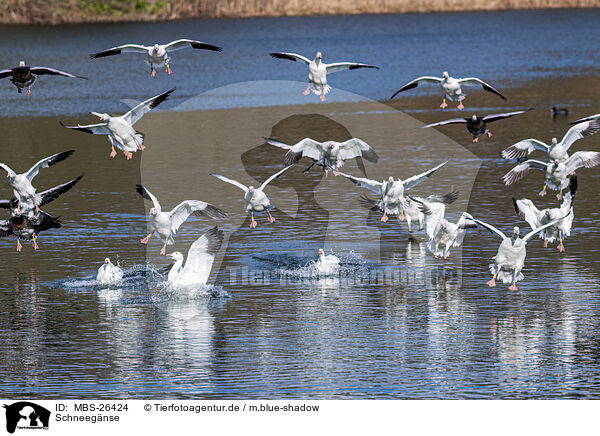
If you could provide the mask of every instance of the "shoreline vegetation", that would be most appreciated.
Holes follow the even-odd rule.
[[[142,21],[162,21],[180,19],[209,18],[278,17],[287,16],[334,15],[446,12],[506,10],[513,9],[586,8],[600,8],[600,0],[412,0],[240,0],[12,0],[0,3],[0,24],[52,24],[75,23]]]

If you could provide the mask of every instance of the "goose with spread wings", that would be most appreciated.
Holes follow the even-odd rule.
[[[217,207],[205,202],[197,200],[185,200],[179,204],[169,212],[163,212],[157,197],[152,194],[148,189],[141,185],[136,185],[136,190],[141,196],[147,200],[152,201],[153,206],[149,211],[149,225],[150,233],[144,238],[139,241],[143,244],[147,244],[151,236],[155,233],[164,243],[160,253],[165,256],[167,245],[174,245],[174,238],[179,228],[192,214],[197,217],[208,217],[214,219],[224,218],[227,217],[227,213]]]
[[[502,153],[502,157],[506,159],[517,159],[526,157],[534,151],[539,150],[545,152],[550,160],[558,160],[564,162],[569,158],[568,152],[570,147],[578,140],[592,135],[600,131],[600,119],[594,119],[582,122],[575,125],[569,129],[560,142],[556,138],[552,138],[551,144],[548,145],[541,141],[536,139],[528,139],[522,140],[505,149]]]
[[[186,260],[181,252],[176,251],[167,255],[175,261],[168,274],[168,282],[169,286],[177,288],[206,285],[209,278],[216,254],[221,247],[224,237],[224,233],[215,226],[196,240],[189,249],[187,258]]]
[[[569,177],[575,175],[576,170],[583,167],[588,168],[592,168],[600,165],[600,152],[580,151],[570,156],[567,160],[563,162],[558,160],[547,162],[531,159],[526,160],[520,163],[504,175],[502,179],[507,186],[511,185],[525,177],[529,172],[530,169],[537,169],[545,172],[545,179],[544,188],[540,191],[539,196],[545,196],[547,187],[553,190],[558,190],[557,199],[562,200],[562,190],[566,189],[569,184]]]
[[[371,162],[377,163],[378,159],[376,152],[365,142],[360,139],[355,138],[342,142],[331,141],[319,142],[310,138],[306,138],[293,145],[286,144],[273,138],[265,138],[268,144],[287,150],[284,160],[284,165],[292,165],[296,163],[303,157],[307,157],[314,162],[303,172],[307,172],[316,164],[320,165],[327,176],[329,168],[332,168],[334,175],[338,175],[337,169],[344,165],[345,160],[361,157]]]
[[[444,93],[443,101],[439,108],[443,109],[447,107],[446,98],[450,99],[451,101],[458,100],[460,104],[456,107],[460,110],[464,109],[463,101],[467,95],[463,93],[461,86],[466,85],[480,85],[485,90],[498,96],[504,100],[507,100],[500,92],[490,85],[478,78],[473,77],[457,79],[449,76],[448,72],[443,72],[442,77],[428,76],[422,76],[408,83],[398,90],[391,98],[392,99],[397,95],[402,92],[418,87],[420,83],[432,83],[440,85]]]
[[[58,229],[62,225],[58,217],[54,217],[40,210],[35,212],[23,213],[21,208],[17,199],[14,198],[9,201],[9,207],[12,213],[11,219],[5,220],[0,220],[0,237],[5,237],[13,235],[17,238],[17,245],[16,249],[19,253],[22,249],[21,241],[33,241],[34,250],[38,250],[39,246],[37,243],[37,239],[40,232],[52,229]]]
[[[530,199],[518,199],[512,198],[516,213],[530,225],[533,230],[553,220],[561,219],[556,224],[546,229],[539,234],[539,238],[544,239],[544,247],[558,239],[559,243],[557,248],[561,252],[565,251],[563,239],[569,236],[574,218],[573,207],[573,203],[577,189],[577,179],[574,175],[570,181],[569,187],[570,191],[566,194],[560,207],[539,210]]]
[[[424,181],[449,161],[446,161],[427,171],[404,180],[398,179],[394,180],[393,176],[381,182],[372,179],[355,177],[341,172],[339,174],[359,186],[370,190],[380,196],[380,200],[377,202],[377,206],[383,213],[381,221],[388,222],[388,215],[397,215],[400,222],[405,219],[403,208],[406,203],[404,195],[405,191]]]
[[[493,226],[480,220],[474,218],[467,213],[468,218],[492,233],[498,235],[502,240],[496,255],[493,259],[496,261],[489,266],[493,278],[486,283],[491,287],[496,286],[496,277],[504,283],[512,283],[508,290],[517,291],[516,282],[522,280],[524,277],[521,271],[524,265],[526,254],[526,245],[528,240],[536,234],[546,229],[555,225],[562,219],[566,218],[566,215],[551,221],[526,234],[523,238],[520,238],[520,231],[519,227],[514,227],[512,236],[508,237],[502,232]]]
[[[49,167],[64,160],[73,154],[74,150],[58,153],[40,160],[34,165],[26,173],[18,174],[5,164],[0,162],[0,168],[3,168],[7,173],[7,177],[12,188],[13,193],[21,207],[26,210],[36,209],[34,210],[39,213],[39,206],[42,201],[42,197],[36,193],[36,189],[32,184],[34,177],[38,174],[40,169]]]
[[[46,75],[61,76],[71,78],[87,79],[87,77],[75,75],[51,68],[47,67],[27,67],[24,61],[20,61],[19,66],[11,69],[0,70],[0,79],[10,77],[10,80],[17,89],[18,93],[22,93],[23,89],[27,88],[27,96],[31,96],[31,87],[35,81],[37,76],[42,75]]]
[[[152,46],[146,46],[139,44],[126,44],[110,48],[94,54],[90,54],[90,58],[94,59],[111,56],[118,55],[122,53],[139,53],[147,55],[147,60],[151,69],[151,78],[156,75],[155,67],[159,67],[166,66],[166,73],[171,74],[169,51],[171,52],[187,48],[206,50],[221,52],[223,48],[214,45],[199,41],[188,39],[180,39],[164,44],[155,44]]]
[[[437,258],[447,258],[451,247],[459,247],[463,242],[466,231],[466,229],[477,227],[475,223],[468,219],[466,212],[462,214],[457,223],[453,223],[445,218],[445,209],[446,203],[435,197],[431,200],[427,200],[409,196],[410,199],[418,204],[422,212],[426,217],[426,229],[429,240],[427,244],[428,250]]]
[[[140,103],[128,112],[121,116],[111,116],[106,113],[89,112],[92,114],[99,117],[102,122],[97,124],[86,125],[68,126],[60,122],[62,126],[67,128],[81,131],[90,134],[103,135],[107,135],[111,146],[110,158],[114,158],[116,155],[115,146],[124,153],[125,157],[130,160],[134,152],[145,149],[142,135],[136,132],[133,125],[142,118],[144,114],[155,108],[163,102],[166,101],[175,88],[169,90]]]
[[[278,172],[270,176],[260,187],[256,188],[252,186],[246,186],[241,183],[222,175],[213,173],[212,175],[223,181],[233,185],[244,191],[244,206],[246,213],[250,213],[251,217],[251,221],[250,228],[255,228],[257,223],[254,217],[254,212],[259,212],[266,211],[268,215],[268,220],[272,224],[275,220],[271,214],[271,209],[272,207],[269,199],[264,192],[264,190],[269,183],[279,177],[290,168],[293,166],[289,165]]]
[[[269,55],[277,59],[284,59],[302,63],[308,65],[309,72],[308,77],[308,86],[302,94],[309,95],[312,86],[313,93],[320,96],[321,101],[326,101],[325,95],[332,89],[327,82],[327,74],[345,70],[353,70],[363,68],[370,68],[379,69],[379,67],[363,63],[349,62],[340,62],[327,64],[322,61],[322,52],[317,52],[315,59],[311,60],[301,55],[295,53],[281,52],[274,52]]]
[[[525,113],[531,108],[527,110],[523,110],[505,113],[491,114],[481,117],[480,117],[475,114],[471,117],[463,118],[456,118],[443,121],[422,126],[422,128],[436,127],[437,126],[452,124],[465,124],[468,132],[472,134],[474,143],[478,141],[479,137],[487,134],[489,138],[493,136],[486,124],[496,121],[508,118]]]

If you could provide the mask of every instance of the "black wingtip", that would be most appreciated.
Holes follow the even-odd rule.
[[[520,212],[518,206],[517,201],[515,197],[512,197],[512,200],[515,212],[516,212],[517,216],[520,216]]]

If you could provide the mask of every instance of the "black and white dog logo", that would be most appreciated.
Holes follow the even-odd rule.
[[[22,429],[48,429],[50,417],[50,411],[43,407],[31,402],[24,401],[2,406],[6,409],[6,428],[9,433],[14,433],[17,428]]]

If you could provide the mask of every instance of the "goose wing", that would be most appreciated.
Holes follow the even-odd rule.
[[[289,165],[284,168],[278,172],[272,175],[266,180],[262,184],[259,189],[262,190],[272,181],[278,178],[279,177],[286,171],[294,165]]]
[[[284,157],[284,165],[291,165],[296,163],[303,157],[307,157],[315,161],[323,160],[324,154],[323,144],[310,138],[306,138],[287,149],[289,150]],[[282,142],[277,145],[273,142],[269,142],[270,144],[278,146],[282,148]]]
[[[220,52],[222,51],[222,47],[217,46],[203,42],[195,40],[187,39],[179,39],[169,43],[164,46],[165,50],[170,51],[175,51],[190,47],[190,48],[208,50]]]
[[[12,69],[6,69],[4,70],[0,70],[0,79],[10,77],[14,74],[13,73]]]
[[[241,189],[245,192],[248,192],[248,187],[234,180],[222,175],[214,173],[210,174],[216,177],[221,180],[231,184]]]
[[[371,162],[378,162],[378,157],[374,150],[365,142],[357,138],[353,138],[349,140],[341,143],[339,143],[339,147],[338,160],[344,160],[362,156],[362,157]]]
[[[121,117],[131,125],[133,125],[142,118],[142,116],[162,103],[168,99],[170,95],[176,88],[171,89],[153,97],[139,104]]]
[[[209,217],[213,219],[222,218],[228,216],[225,212],[214,206],[205,202],[197,200],[185,200],[178,205],[169,212],[171,219],[171,230],[172,234],[176,234],[179,228],[189,217],[192,214],[198,217]]]
[[[367,64],[362,63],[344,62],[339,62],[337,63],[326,64],[326,70],[328,74],[345,70],[353,70],[363,68],[368,68],[379,69],[379,67]]]
[[[141,185],[136,185],[136,190],[141,196],[147,200],[152,201],[154,207],[157,212],[161,212],[162,211],[161,206],[156,196],[155,196],[146,188]]]
[[[590,121],[595,119],[599,119],[600,117],[600,113],[598,114],[597,114],[579,119],[570,123],[573,124],[571,125],[581,123],[586,121]],[[5,71],[9,71],[11,70],[4,70],[4,71],[0,72],[0,74],[5,73],[3,72]]]
[[[191,281],[193,280],[195,283],[204,284],[208,281],[215,257],[222,244],[224,237],[224,233],[215,226],[195,241],[191,246],[183,269],[181,275]]]
[[[74,150],[69,150],[69,151],[58,153],[43,159],[39,161],[33,166],[30,169],[25,175],[27,179],[31,182],[34,177],[38,174],[41,168],[47,168],[66,159],[74,153]]]
[[[425,172],[411,177],[407,179],[402,182],[405,190],[407,190],[422,182],[432,175],[436,171],[443,166],[448,162],[448,160]]]
[[[513,197],[512,199],[515,210],[517,214],[523,219],[534,229],[540,226],[541,222],[539,218],[540,213],[539,209],[535,206],[531,200],[527,199],[523,199],[517,200]]]
[[[83,175],[81,175],[65,183],[54,187],[45,191],[39,193],[38,195],[41,199],[38,204],[40,207],[54,200],[64,193],[68,191],[80,181]]]
[[[439,202],[443,203],[447,205],[452,204],[457,199],[459,195],[459,191],[453,187],[452,186],[452,190],[446,194],[442,195],[430,195],[424,199],[428,202]]]
[[[596,118],[589,121],[587,121],[576,124],[567,131],[561,142],[564,147],[568,150],[572,144],[576,141],[585,137],[590,136],[594,134],[600,130],[600,118]]]
[[[67,126],[61,121],[59,121],[62,126],[69,129],[78,130],[86,133],[93,134],[104,135],[108,135],[111,133],[108,128],[106,123],[102,123],[87,125]]]
[[[371,179],[365,178],[361,178],[355,177],[341,172],[337,172],[342,176],[346,178],[355,184],[359,186],[370,190],[376,193],[381,195],[382,191],[383,183]]]
[[[33,74],[40,75],[56,75],[73,78],[79,78],[87,80],[87,77],[84,76],[74,75],[55,69],[47,67],[31,67],[30,70]]]
[[[127,53],[131,52],[136,53],[148,53],[151,47],[147,47],[143,45],[135,44],[124,44],[124,45],[113,47],[97,53],[89,55],[91,59],[93,59],[110,56],[117,55],[123,53]]]
[[[430,76],[422,76],[408,83],[402,87],[392,95],[390,99],[392,99],[398,94],[405,91],[418,87],[420,82],[431,83],[438,83],[438,84],[442,83],[443,79],[438,77]]]
[[[531,110],[533,109],[531,108],[529,109],[523,110],[505,113],[494,114],[490,114],[486,116],[483,117],[482,120],[487,123],[493,122],[499,120],[508,118],[512,117],[516,115],[522,114]]]
[[[473,218],[469,213],[464,216],[468,219],[485,228],[492,233],[494,233],[500,237],[504,240],[507,237],[500,230],[493,226],[483,221]]]
[[[471,85],[481,85],[483,89],[494,94],[495,94],[504,100],[506,100],[506,98],[497,90],[493,87],[487,83],[478,78],[474,77],[469,77],[471,78],[466,78],[458,79],[458,81],[462,86],[462,84]]]
[[[600,165],[600,152],[583,151],[579,151],[570,156],[565,165],[566,165],[567,174],[570,174],[575,171],[579,168],[583,167],[587,168],[591,168]]]
[[[0,237],[5,237],[10,235],[13,234],[11,224],[9,220],[0,220]]]
[[[506,159],[514,159],[526,157],[530,154],[535,150],[539,150],[548,153],[550,149],[548,145],[536,139],[526,139],[518,142],[512,145],[503,151],[502,152],[502,157]]]
[[[420,126],[420,128],[425,128],[438,126],[442,125],[453,124],[465,124],[469,121],[468,120],[467,118],[454,118],[456,119],[451,119],[426,125],[424,126]]]
[[[14,173],[16,174],[9,166],[3,163],[0,163],[0,168],[4,169],[7,173]]]
[[[445,209],[445,204],[442,202],[428,202],[417,197],[407,196],[418,204],[418,206],[425,216],[426,222],[426,231],[429,238],[434,239],[438,231],[440,225],[444,219]]]
[[[559,222],[571,215],[571,214],[570,210],[567,215],[563,216],[562,217],[555,220],[550,221],[550,222],[535,229],[527,234],[523,237],[523,241],[525,242],[538,233],[549,227],[556,225]]]
[[[293,61],[298,61],[302,62],[306,64],[310,64],[311,60],[301,55],[295,53],[283,52],[272,52],[274,53],[270,53],[270,56],[277,59],[285,59]]]
[[[525,177],[528,173],[530,169],[537,169],[541,170],[546,171],[549,163],[545,163],[537,160],[530,159],[517,165],[506,174],[502,178],[506,186],[511,185]]]

